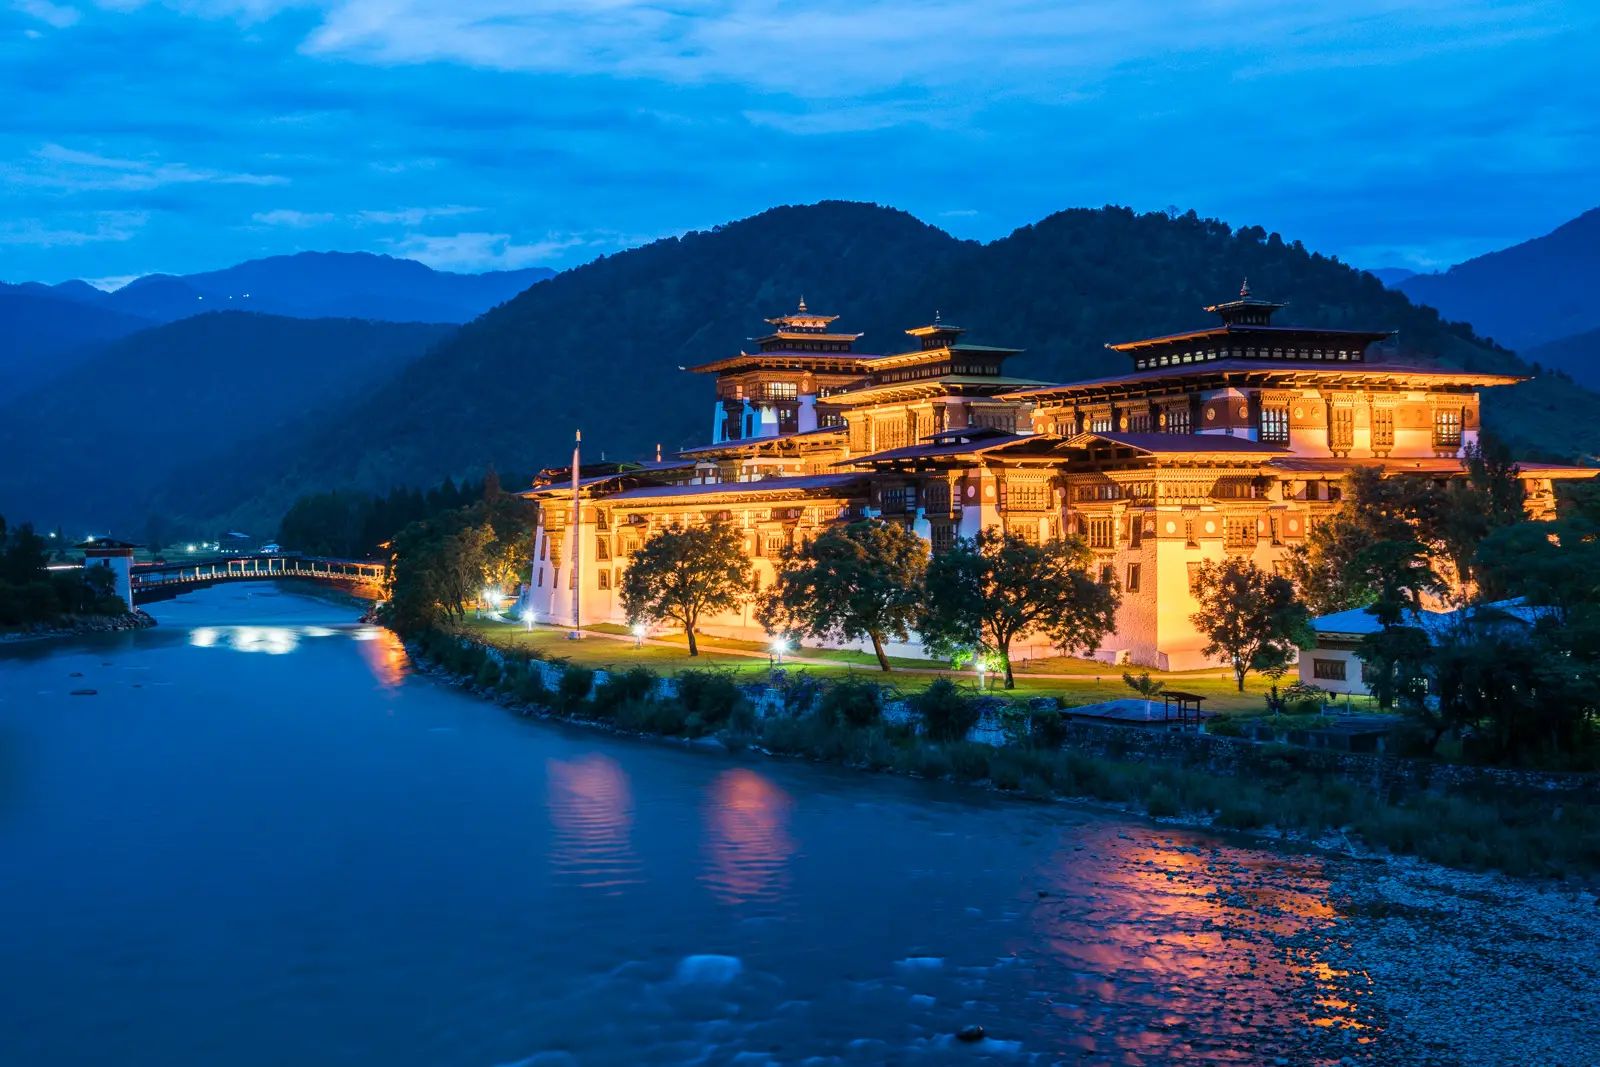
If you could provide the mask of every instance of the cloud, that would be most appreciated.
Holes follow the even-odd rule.
[[[457,216],[482,211],[481,207],[451,206],[424,208],[408,208],[390,211],[365,210],[360,212],[354,217],[360,221],[383,225],[397,224],[413,227],[428,219]]]
[[[0,245],[23,246],[41,248],[73,247],[103,242],[124,242],[133,239],[147,222],[147,216],[140,213],[118,212],[98,212],[80,219],[90,228],[63,228],[61,222],[74,220],[70,217],[51,223],[34,217],[0,223]]]
[[[496,269],[515,269],[551,260],[567,250],[587,243],[583,238],[551,235],[544,240],[527,244],[516,244],[509,234],[466,232],[441,236],[410,234],[394,244],[395,251],[402,257],[416,260],[438,270],[477,271]]]
[[[58,29],[68,28],[78,23],[82,14],[74,8],[52,3],[47,0],[12,0],[12,8]],[[35,31],[29,31],[31,35],[37,35]]]
[[[332,213],[308,213],[290,209],[278,209],[266,212],[259,212],[252,215],[252,221],[269,226],[282,226],[294,228],[309,228],[319,226],[334,221],[338,216]]]
[[[284,184],[289,180],[281,176],[193,168],[186,164],[109,157],[48,142],[35,151],[27,164],[0,167],[0,172],[22,183],[72,191],[113,190],[136,191],[153,190],[164,186],[198,183],[265,186]]]

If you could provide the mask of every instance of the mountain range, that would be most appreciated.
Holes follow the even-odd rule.
[[[60,518],[139,529],[148,518],[197,533],[227,525],[269,533],[297,495],[334,488],[373,491],[479,475],[488,466],[526,471],[563,460],[579,427],[590,458],[643,458],[705,442],[710,430],[711,382],[680,369],[746,348],[767,317],[792,310],[802,295],[813,310],[841,316],[837,328],[864,333],[859,350],[880,353],[910,346],[904,330],[939,316],[967,327],[970,341],[1024,348],[1007,371],[1046,382],[1123,372],[1127,361],[1104,344],[1208,324],[1204,306],[1231,297],[1246,276],[1256,294],[1287,302],[1281,322],[1394,330],[1376,359],[1423,361],[1533,376],[1529,361],[1408,298],[1406,287],[1421,277],[1384,281],[1269,232],[1171,212],[1142,214],[1119,208],[1065,210],[988,244],[959,240],[901,211],[869,204],[828,202],[784,208],[599,259],[531,286],[459,328],[226,312],[185,319],[91,348],[81,370],[0,405],[0,472],[0,510],[53,523]],[[1486,423],[1526,456],[1582,460],[1600,453],[1600,398],[1557,370],[1485,395]],[[380,257],[283,257],[335,267]],[[244,264],[232,273],[238,295],[259,290]],[[1582,358],[1550,343],[1544,368]],[[127,315],[77,292],[82,308]],[[330,298],[360,285],[322,286]],[[1566,254],[1565,241],[1538,246]]]
[[[144,276],[108,293],[78,279],[54,285],[31,282],[14,285],[0,283],[0,401],[94,356],[102,343],[151,327],[217,311],[251,311],[304,319],[337,318],[399,322],[463,324],[555,273],[540,267],[472,274],[438,271],[416,261],[368,253],[306,252],[249,261],[221,270],[179,276],[162,274]]]

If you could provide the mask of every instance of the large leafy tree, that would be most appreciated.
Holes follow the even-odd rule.
[[[1190,617],[1207,642],[1202,651],[1206,656],[1226,658],[1233,669],[1239,691],[1243,690],[1245,676],[1251,671],[1281,671],[1292,658],[1296,648],[1310,643],[1309,612],[1288,579],[1263,570],[1247,560],[1230,557],[1222,561],[1205,561],[1200,567],[1193,586],[1201,609]]]
[[[1432,649],[1431,637],[1421,626],[1422,595],[1441,591],[1444,583],[1434,571],[1428,548],[1416,541],[1398,540],[1377,542],[1361,550],[1349,565],[1350,581],[1373,591],[1374,597],[1365,610],[1379,622],[1379,629],[1363,637],[1357,652],[1365,666],[1368,687],[1386,709],[1396,704],[1419,717],[1427,717],[1426,672]]]
[[[387,610],[391,623],[402,632],[428,626],[440,620],[460,619],[485,583],[491,553],[497,548],[493,527],[477,520],[469,508],[409,525],[394,538],[390,598]]]
[[[916,627],[932,648],[985,647],[997,652],[1004,666],[1006,689],[1015,688],[1009,649],[1013,639],[1031,632],[1045,633],[1060,648],[1091,650],[1113,629],[1120,596],[1113,583],[1099,582],[1088,572],[1094,558],[1082,538],[1072,537],[1037,543],[989,528],[972,538],[962,538],[929,562],[925,582],[924,605]]]
[[[752,572],[745,554],[742,534],[721,522],[687,527],[671,526],[653,535],[631,556],[622,580],[622,602],[630,621],[674,621],[685,628],[690,656],[698,656],[695,629],[702,616],[735,610],[747,599]]]
[[[883,646],[887,639],[907,640],[919,610],[928,556],[927,544],[903,525],[872,519],[830,528],[789,554],[773,588],[762,601],[759,619],[770,632],[792,632],[820,638],[836,634],[848,640],[869,639],[883,672],[891,669]]]

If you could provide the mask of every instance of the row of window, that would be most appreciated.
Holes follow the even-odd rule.
[[[1136,360],[1136,369],[1146,369],[1214,360],[1221,358],[1271,359],[1303,359],[1345,361],[1362,359],[1362,353],[1343,350],[1288,348],[1263,348],[1247,347],[1212,350],[1198,350]]]

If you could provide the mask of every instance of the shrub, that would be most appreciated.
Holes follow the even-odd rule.
[[[625,704],[647,701],[655,691],[659,680],[658,676],[645,666],[634,666],[620,673],[609,673],[606,678],[595,687],[593,697],[594,711],[597,716],[608,719],[615,719],[618,708]]]
[[[1244,830],[1257,828],[1263,825],[1264,819],[1260,806],[1256,803],[1237,800],[1231,800],[1223,806],[1216,820],[1217,825],[1230,829]]]
[[[502,677],[502,668],[493,658],[485,655],[475,675],[475,685],[486,688],[493,688],[498,686]]]
[[[950,760],[952,771],[957,777],[972,780],[980,780],[990,777],[990,759],[995,750],[987,745],[971,742],[957,741],[946,745],[946,752]]]
[[[1211,735],[1224,737],[1241,738],[1245,736],[1244,728],[1236,718],[1225,717],[1211,720],[1205,724],[1205,732]]]
[[[1156,784],[1150,789],[1145,798],[1146,812],[1153,817],[1166,817],[1175,816],[1180,813],[1180,807],[1178,799],[1171,789],[1162,784]]]
[[[1015,751],[1008,749],[997,749],[988,761],[989,777],[995,786],[1002,789],[1011,790],[1019,789],[1027,772],[1022,760]]]
[[[667,736],[697,736],[704,731],[702,725],[696,717],[687,713],[679,700],[629,700],[615,707],[613,714],[616,723],[623,728],[639,732]]]
[[[824,689],[816,713],[830,723],[841,723],[851,727],[867,727],[881,722],[883,694],[880,686],[869,680],[852,676],[836,681]]]
[[[543,672],[529,665],[518,677],[513,691],[517,700],[523,703],[544,706],[550,702],[551,695],[544,681]]]
[[[677,677],[678,700],[689,715],[696,716],[702,725],[714,728],[729,722],[739,705],[748,703],[729,672],[712,669],[692,669],[681,672]]]
[[[556,692],[556,707],[565,714],[575,714],[587,701],[594,683],[594,669],[574,664],[567,664],[563,671]]]
[[[1038,748],[1054,750],[1060,748],[1066,739],[1066,727],[1063,714],[1059,708],[1036,708],[1029,715],[1029,739],[1031,744]]]
[[[978,721],[979,713],[976,703],[948,678],[940,677],[924,690],[910,699],[911,706],[922,715],[925,734],[933,741],[960,742]]]

